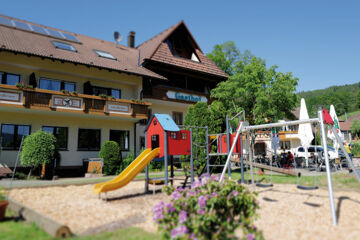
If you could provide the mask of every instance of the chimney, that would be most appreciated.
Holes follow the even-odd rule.
[[[134,48],[135,46],[135,33],[134,31],[130,31],[128,37],[128,47]]]

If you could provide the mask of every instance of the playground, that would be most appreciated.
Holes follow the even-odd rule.
[[[209,173],[212,166],[221,167],[222,171],[219,175],[219,183],[233,174],[232,180],[241,183],[249,183],[248,188],[258,194],[257,199],[260,205],[259,218],[254,225],[263,232],[265,239],[353,239],[360,234],[358,219],[360,212],[360,192],[351,188],[347,191],[340,187],[338,181],[342,179],[356,180],[345,171],[344,175],[333,174],[333,184],[326,145],[322,145],[325,149],[324,160],[326,167],[326,175],[320,176],[315,175],[313,185],[303,185],[307,178],[301,177],[301,172],[293,168],[266,165],[254,162],[254,152],[248,149],[246,158],[242,154],[244,146],[249,149],[254,149],[254,131],[268,127],[278,127],[286,125],[320,123],[323,138],[325,138],[325,124],[332,125],[332,120],[326,109],[319,112],[319,118],[299,120],[286,123],[275,123],[256,126],[250,126],[241,120],[235,133],[215,134],[208,134],[208,128],[191,126],[181,130],[167,114],[155,114],[150,120],[146,130],[146,149],[117,177],[102,183],[77,186],[53,186],[49,187],[13,189],[10,195],[11,205],[18,204],[18,210],[26,207],[29,217],[38,220],[40,227],[46,218],[55,221],[47,227],[47,232],[56,236],[69,236],[70,232],[78,236],[89,235],[130,227],[139,227],[145,231],[154,233],[158,230],[153,218],[153,206],[160,201],[168,202],[170,198],[160,191],[161,186],[171,184],[176,187],[190,186],[197,178],[194,170],[193,139],[193,129],[202,129],[206,131],[206,165],[201,172]],[[173,174],[173,157],[179,155],[188,156],[190,167],[190,173],[181,180]],[[164,161],[164,177],[150,179],[148,165],[151,161]],[[298,179],[294,184],[276,184],[276,174],[281,174],[290,179]],[[211,165],[210,156],[226,156],[222,165]],[[359,179],[358,173],[351,158],[346,154],[348,167],[353,169],[353,174]],[[231,162],[240,163],[240,177],[236,172],[232,173]],[[131,181],[145,169],[145,181]],[[210,153],[209,148],[211,139],[218,149]],[[267,175],[258,174],[260,169],[266,169]],[[68,235],[59,233],[60,229],[65,229]],[[162,184],[155,192],[155,183]],[[241,138],[241,133],[246,133],[245,139]]]
[[[154,223],[152,209],[156,202],[169,200],[165,193],[143,194],[144,181],[130,182],[120,191],[109,192],[109,202],[101,201],[92,192],[93,185],[58,187],[16,189],[12,190],[12,198],[41,213],[67,226],[77,235],[84,235],[95,234],[101,231],[108,231],[133,226],[139,227],[146,231],[155,233],[157,229]],[[323,188],[309,192],[297,189],[295,185],[285,184],[277,184],[271,189],[256,188],[260,205],[260,216],[255,225],[263,231],[265,239],[355,239],[360,233],[358,218],[360,214],[360,193],[352,191],[335,191],[335,202],[338,214],[338,227],[333,227],[331,221],[331,215],[327,190]]]

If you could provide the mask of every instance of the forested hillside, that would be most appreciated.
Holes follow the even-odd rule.
[[[360,82],[358,83],[340,86],[334,86],[324,89],[309,91],[301,92],[297,94],[302,98],[305,98],[309,114],[312,117],[316,117],[318,107],[322,106],[328,109],[332,103],[335,107],[338,116],[343,115],[346,111],[347,113],[359,110],[360,104]]]

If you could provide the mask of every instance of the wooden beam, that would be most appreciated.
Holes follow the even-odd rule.
[[[9,203],[8,207],[17,214],[25,219],[26,221],[33,222],[38,226],[48,233],[50,235],[54,237],[61,238],[66,238],[71,236],[72,234],[70,228],[55,221],[55,220],[51,219],[20,203],[10,198],[9,199]]]
[[[301,177],[301,173],[300,172],[293,169],[287,169],[275,167],[273,166],[272,168],[271,166],[257,163],[255,163],[251,164],[255,167],[268,170],[272,170],[274,172],[282,173],[282,174],[294,176],[298,176],[299,173]],[[242,162],[246,165],[250,165],[250,162],[245,160]],[[231,160],[234,162],[240,162],[240,160]]]

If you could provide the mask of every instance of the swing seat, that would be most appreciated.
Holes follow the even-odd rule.
[[[297,183],[297,188],[303,190],[315,190],[319,188],[316,183],[316,175],[315,178],[315,185],[313,186],[308,186],[300,185],[299,182],[299,178],[301,177],[301,173],[299,172],[297,176],[298,184]]]
[[[297,188],[303,190],[315,190],[319,188],[318,186],[309,186],[297,185]]]
[[[271,182],[270,184],[256,183],[256,186],[259,187],[265,188],[269,187],[273,187],[273,185]]]

